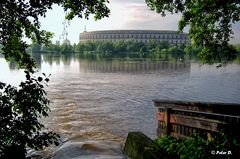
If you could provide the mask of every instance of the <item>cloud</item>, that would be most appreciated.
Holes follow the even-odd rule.
[[[171,15],[173,14],[167,13],[168,14],[164,17],[162,17],[159,13],[158,15],[155,11],[151,11],[146,4],[131,4],[127,5],[127,7],[129,9],[125,10],[125,11],[128,16],[128,20],[124,25],[124,27],[128,28],[141,29],[152,29],[159,30],[177,30],[177,24],[179,19],[181,15],[179,14]]]

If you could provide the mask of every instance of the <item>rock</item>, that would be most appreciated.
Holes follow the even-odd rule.
[[[77,141],[69,141],[65,143],[54,153],[53,159],[124,159],[126,158],[122,150],[122,145],[118,143],[105,141],[81,141],[83,142]]]
[[[131,158],[134,159],[157,159],[161,158],[161,156],[157,146],[151,139],[141,132],[129,132],[127,138],[124,148],[125,153]]]

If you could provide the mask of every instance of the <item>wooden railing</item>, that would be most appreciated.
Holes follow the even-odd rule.
[[[169,135],[173,136],[177,138],[182,138],[190,136],[194,133],[200,133],[209,137],[214,134],[219,132],[221,129],[225,129],[235,133],[236,135],[240,135],[240,104],[211,103],[196,102],[192,102],[160,100],[154,100],[154,105],[158,108],[157,117],[158,122],[157,135],[160,136],[165,135]]]

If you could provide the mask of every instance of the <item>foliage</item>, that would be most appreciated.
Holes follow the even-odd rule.
[[[192,55],[191,54],[197,49],[190,49],[186,51],[187,46],[183,44],[173,45],[171,45],[167,42],[152,42],[148,43],[136,42],[130,40],[128,41],[118,41],[114,42],[104,41],[94,41],[96,42],[89,41],[85,43],[80,43],[72,45],[69,45],[69,50],[64,51],[60,51],[63,50],[65,44],[60,45],[56,43],[57,44],[51,44],[50,47],[45,47],[42,53],[53,53],[68,54],[72,54],[72,53],[81,55],[82,57],[89,58],[89,57],[96,58],[150,58],[159,60],[173,60],[171,59],[180,60],[184,60],[186,54]],[[59,46],[59,50],[55,49],[56,48],[58,48]]]
[[[39,44],[35,42],[34,42],[30,45],[31,49],[31,52],[35,52],[36,53],[41,52],[42,46],[42,44]]]
[[[25,71],[26,75],[26,81],[21,83],[18,88],[13,86],[0,83],[0,125],[1,123],[0,132],[0,138],[1,142],[0,147],[0,158],[8,158],[9,153],[15,153],[10,150],[14,147],[22,148],[22,153],[26,154],[26,146],[36,149],[40,149],[53,143],[57,144],[58,135],[51,132],[39,132],[44,126],[38,121],[42,116],[46,117],[49,110],[48,105],[49,101],[46,97],[46,93],[43,88],[45,84],[49,81],[49,77],[37,77],[39,78],[31,77],[33,75],[27,71]]]
[[[239,54],[240,52],[240,44],[236,44],[232,47],[236,47],[235,48]]]
[[[18,62],[17,63],[19,67],[25,69],[26,81],[21,83],[18,88],[0,82],[0,152],[0,158],[11,158],[15,155],[21,155],[17,158],[25,158],[26,152],[26,147],[37,149],[39,149],[49,145],[57,140],[58,136],[51,132],[42,132],[43,125],[37,121],[43,116],[47,116],[49,102],[46,97],[46,93],[44,90],[44,82],[48,82],[48,78],[34,77],[36,64],[35,62],[26,51],[28,46],[22,38],[30,38],[33,42],[33,50],[39,50],[43,45],[47,46],[51,44],[50,39],[52,34],[40,28],[39,16],[45,17],[47,9],[52,9],[52,4],[61,5],[68,14],[66,18],[70,20],[76,16],[88,18],[90,14],[95,14],[95,20],[109,15],[109,10],[106,5],[107,0],[81,0],[77,1],[67,0],[44,0],[40,1],[34,0],[1,0],[0,3],[1,8],[0,17],[0,41],[2,53],[6,60]],[[69,46],[65,46],[63,51],[67,50]]]
[[[160,137],[159,138],[155,140],[155,143],[169,155],[167,156],[173,156],[169,158],[191,159],[201,159],[206,158],[204,159],[221,158],[236,158],[238,155],[240,151],[240,144],[239,142],[234,135],[229,135],[231,134],[224,132],[226,131],[222,131],[218,134],[216,134],[209,140],[203,137],[202,135],[198,134],[193,135],[191,138],[181,139],[177,140],[176,138],[170,136],[166,136]],[[224,152],[228,153],[230,150],[232,154],[219,155],[217,152]]]
[[[240,1],[236,0],[194,0],[190,1],[184,0],[176,0],[172,1],[164,0],[146,0],[147,5],[153,10],[155,10],[160,13],[164,16],[167,10],[172,13],[181,13],[182,17],[178,24],[179,31],[182,32],[184,28],[188,25],[190,26],[189,35],[192,40],[192,43],[197,47],[201,47],[203,48],[199,54],[203,61],[207,63],[221,62],[225,62],[228,60],[233,58],[235,51],[228,43],[230,39],[233,34],[232,28],[232,24],[238,22],[240,19]]]
[[[177,155],[177,151],[176,151],[178,146],[178,142],[177,139],[173,138],[175,137],[167,136],[163,136],[165,137],[159,137],[159,138],[155,140],[155,142],[158,146],[161,149],[168,154],[166,155],[168,156],[172,156],[172,158],[178,158],[176,157]]]

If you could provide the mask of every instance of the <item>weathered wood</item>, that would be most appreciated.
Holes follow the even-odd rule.
[[[165,129],[165,133],[163,134],[168,135],[170,134],[170,118],[171,108],[166,108],[166,111],[164,113],[164,117]]]
[[[176,124],[185,126],[192,127],[200,129],[204,129],[205,130],[217,132],[219,131],[218,128],[220,127],[219,125],[227,124],[226,123],[219,121],[215,120],[207,119],[197,117],[183,116],[185,115],[172,114],[170,117],[170,123],[172,124]]]
[[[165,113],[163,112],[157,112],[156,115],[157,120],[160,121],[164,121],[165,115]]]
[[[200,133],[204,134],[209,138],[211,137],[211,133],[217,133],[223,128],[233,129],[240,126],[240,104],[211,103],[195,102],[172,101],[162,100],[154,100],[154,105],[159,108],[157,114],[156,112],[156,117],[158,121],[158,127],[157,132],[159,136],[165,134],[174,136],[178,138],[181,138],[185,136],[190,136],[194,133]],[[240,129],[237,130],[240,131]]]
[[[171,100],[173,101],[167,100],[153,100],[154,102],[154,106],[157,107],[161,107],[174,108],[188,110],[198,111],[205,112],[209,112],[223,114],[234,115],[239,116],[240,114],[240,104],[232,103],[221,103],[211,102],[187,101],[181,101]]]
[[[188,137],[184,135],[182,135],[178,133],[171,132],[170,135],[178,139],[183,139]]]
[[[157,128],[157,132],[158,136],[164,136],[165,135],[164,132],[165,132],[164,129],[160,128]]]

